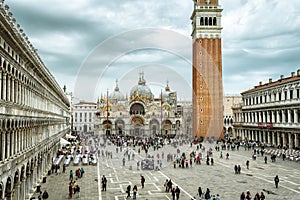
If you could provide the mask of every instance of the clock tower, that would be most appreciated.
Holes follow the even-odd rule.
[[[191,35],[193,40],[193,65],[192,70],[193,104],[193,132],[195,137],[200,138],[214,137],[215,138],[223,137],[223,97],[222,74],[222,56],[221,33],[222,28],[221,25],[221,12],[223,10],[219,4],[218,0],[194,0],[194,10],[191,17],[193,30]]]

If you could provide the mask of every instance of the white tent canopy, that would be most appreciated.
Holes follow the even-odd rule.
[[[72,139],[76,139],[76,137],[69,134],[66,134],[66,138],[69,139],[69,138]]]
[[[62,145],[66,145],[71,143],[66,140],[62,138],[60,138],[60,144]]]

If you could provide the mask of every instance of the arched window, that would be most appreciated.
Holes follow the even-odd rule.
[[[204,21],[202,16],[200,19],[200,25],[203,26],[204,25]]]
[[[205,25],[208,25],[208,19],[209,18],[205,17]]]
[[[212,23],[212,18],[210,16],[209,20],[209,24],[211,27]]]
[[[213,25],[216,26],[217,25],[217,21],[215,16],[213,19]]]

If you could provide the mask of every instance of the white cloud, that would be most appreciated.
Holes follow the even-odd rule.
[[[16,18],[36,48],[38,48],[44,62],[51,70],[60,84],[67,82],[68,88],[74,88],[74,80],[82,75],[88,84],[89,79],[87,75],[93,75],[99,78],[105,92],[107,88],[113,88],[115,79],[119,77],[129,85],[121,89],[125,90],[130,88],[130,84],[134,84],[139,70],[143,67],[147,69],[147,79],[156,86],[159,82],[152,77],[159,77],[154,71],[160,75],[161,66],[168,66],[161,71],[168,73],[168,78],[181,95],[191,96],[186,93],[187,89],[176,85],[179,74],[186,87],[191,84],[191,52],[192,44],[184,41],[191,39],[191,23],[190,18],[193,8],[193,2],[189,0],[150,0],[146,1],[134,0],[115,0],[111,1],[103,0],[56,0],[52,1],[40,0],[13,0],[4,2],[9,4]],[[219,0],[220,5],[224,8],[222,20],[223,32],[223,71],[224,93],[239,93],[256,85],[261,81],[267,81],[269,77],[277,78],[281,74],[288,74],[292,71],[296,71],[299,63],[300,45],[300,9],[298,0],[283,1],[279,0]],[[89,70],[90,74],[81,74],[80,70],[86,61],[90,64]],[[108,40],[115,42],[102,47],[106,50],[97,52],[97,48]],[[100,86],[90,95],[86,94],[86,100],[93,100],[91,96],[101,92]],[[141,46],[146,47],[138,51],[125,52],[130,47]],[[138,34],[130,35],[125,32],[139,29]],[[171,30],[179,34],[164,34],[165,30]],[[150,29],[147,31],[149,27],[161,30],[159,34]],[[146,48],[156,43],[156,50]],[[163,86],[165,82],[164,77],[160,77]],[[106,73],[102,71],[108,65]],[[120,35],[127,35],[123,39]],[[116,37],[118,40],[109,40]]]

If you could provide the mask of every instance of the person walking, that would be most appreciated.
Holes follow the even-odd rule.
[[[168,179],[167,178],[164,184],[165,190],[165,192],[168,192]]]
[[[140,165],[140,161],[137,161],[137,170],[139,170]]]
[[[172,191],[172,186],[173,184],[170,178],[167,184],[168,187],[167,192]]]
[[[179,200],[180,192],[180,190],[178,186],[176,186],[175,192],[176,196],[176,200]]]
[[[205,199],[207,200],[211,200],[211,197],[209,188],[207,188],[205,195]]]
[[[175,192],[175,188],[172,188],[171,191],[172,196],[172,200],[175,200],[176,193]]]
[[[228,161],[229,157],[229,153],[226,153],[226,158]]]
[[[72,183],[71,181],[69,184],[69,199],[72,199],[73,190]]]
[[[277,187],[278,189],[279,178],[277,174],[274,179],[276,189]]]
[[[266,165],[267,163],[267,157],[266,155],[264,159],[265,163]]]
[[[246,161],[246,166],[249,171],[249,160]]]
[[[73,181],[73,176],[74,174],[72,170],[70,170],[69,175],[69,180],[72,181]]]
[[[198,189],[198,193],[200,200],[201,200],[203,195],[202,188],[200,186]]]
[[[251,200],[252,198],[250,191],[247,191],[246,194],[246,200]]]
[[[137,197],[136,198],[137,194],[137,187],[138,186],[134,185],[133,190],[133,199],[136,199]]]
[[[42,199],[45,200],[49,198],[49,195],[47,191],[45,189],[42,195]]]
[[[141,183],[143,189],[144,187],[145,179],[143,175],[141,175]]]
[[[127,197],[125,198],[130,198],[131,185],[128,185],[127,187],[126,194],[127,192]]]
[[[244,192],[243,191],[240,197],[240,200],[245,200],[246,198],[246,196]]]
[[[261,192],[260,199],[261,200],[265,200],[265,196],[263,192]]]
[[[107,181],[106,177],[105,176],[104,174],[101,181],[102,185],[102,191],[106,191]]]

